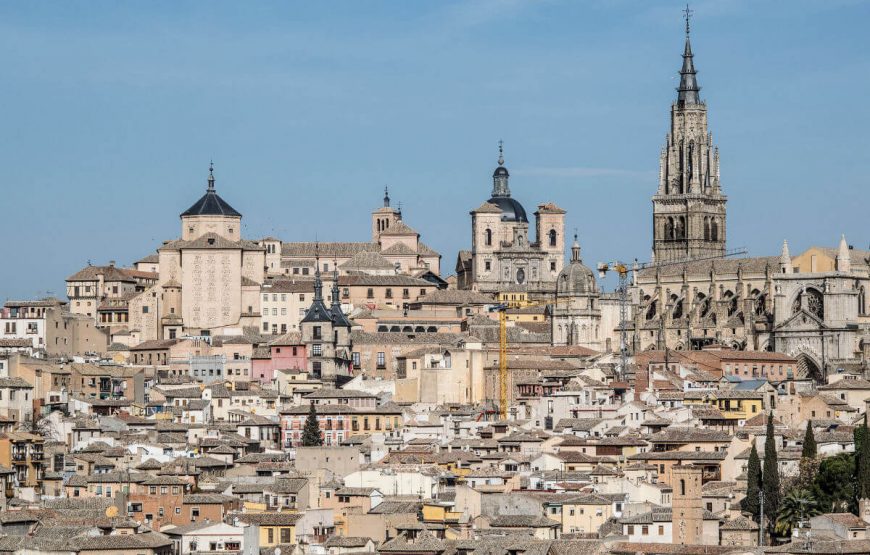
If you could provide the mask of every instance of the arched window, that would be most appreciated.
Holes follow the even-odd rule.
[[[674,225],[673,218],[669,217],[666,221],[665,226],[665,240],[674,240]]]
[[[685,239],[686,230],[685,223],[685,217],[680,215],[676,223],[676,231],[675,235],[677,240]]]
[[[716,219],[715,218],[711,218],[711,224],[710,222],[711,232],[711,240],[713,241],[717,241],[719,240],[718,235],[718,224]]]
[[[553,229],[549,231],[549,247],[553,247],[557,246],[557,235],[556,231]]]
[[[486,229],[484,234],[485,238],[485,245],[487,246],[491,246],[492,244],[492,232],[490,229]]]
[[[706,241],[710,241],[711,237],[710,218],[706,217],[704,219],[704,240]]]

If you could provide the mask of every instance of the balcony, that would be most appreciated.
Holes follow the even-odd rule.
[[[27,457],[26,452],[21,451],[19,452],[12,452],[11,458],[14,463],[26,463]]]
[[[31,461],[34,462],[42,462],[44,459],[44,453],[42,452],[31,452]]]

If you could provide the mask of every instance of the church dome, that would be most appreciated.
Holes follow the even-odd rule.
[[[493,177],[509,177],[509,173],[506,167],[505,167],[501,165],[496,168],[496,169],[493,174]]]
[[[528,223],[526,212],[522,205],[516,200],[510,197],[496,196],[489,199],[488,203],[498,206],[502,212],[501,221],[506,222],[515,222]]]
[[[598,294],[597,284],[594,273],[592,270],[583,264],[580,258],[580,248],[576,238],[572,247],[572,258],[570,262],[560,273],[557,279],[557,296],[561,297],[568,296],[594,294]]]

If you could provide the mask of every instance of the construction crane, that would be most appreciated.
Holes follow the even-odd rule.
[[[515,307],[506,302],[490,307],[490,312],[498,312],[499,318],[499,414],[501,419],[506,419],[509,407],[508,384],[508,365],[507,342],[507,311],[512,308],[522,308],[545,307],[558,303],[558,299],[554,302],[523,302],[521,306]]]
[[[620,364],[617,372],[620,379],[624,376],[629,354],[627,324],[628,326],[628,287],[629,281],[628,277],[630,273],[635,274],[641,270],[658,268],[685,264],[698,261],[711,260],[746,254],[746,248],[738,248],[726,251],[720,255],[709,256],[657,263],[653,262],[640,263],[635,259],[630,268],[626,263],[619,261],[608,263],[599,263],[597,267],[599,277],[603,279],[609,271],[617,272],[619,282],[616,290],[619,302],[620,320]]]

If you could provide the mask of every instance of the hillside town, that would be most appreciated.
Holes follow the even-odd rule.
[[[591,264],[583,259],[582,238],[567,231],[573,216],[554,202],[541,200],[530,213],[511,192],[509,145],[498,142],[492,179],[481,175],[480,206],[470,206],[468,249],[442,256],[410,222],[386,190],[372,189],[371,226],[346,242],[295,241],[287,237],[243,237],[242,215],[230,203],[244,192],[220,186],[219,169],[211,166],[180,213],[180,231],[144,252],[121,252],[99,264],[83,262],[95,254],[82,247],[82,266],[68,270],[65,296],[5,301],[0,316],[0,555],[349,555],[553,555],[586,554],[708,555],[837,553],[870,554],[870,373],[869,252],[852,247],[845,237],[819,237],[819,246],[792,253],[783,238],[771,239],[768,256],[751,256],[727,246],[726,182],[720,183],[719,156],[700,91],[687,21],[679,78],[652,196],[652,260]],[[607,275],[618,277],[616,290],[604,290]],[[174,221],[176,211],[153,217]]]

